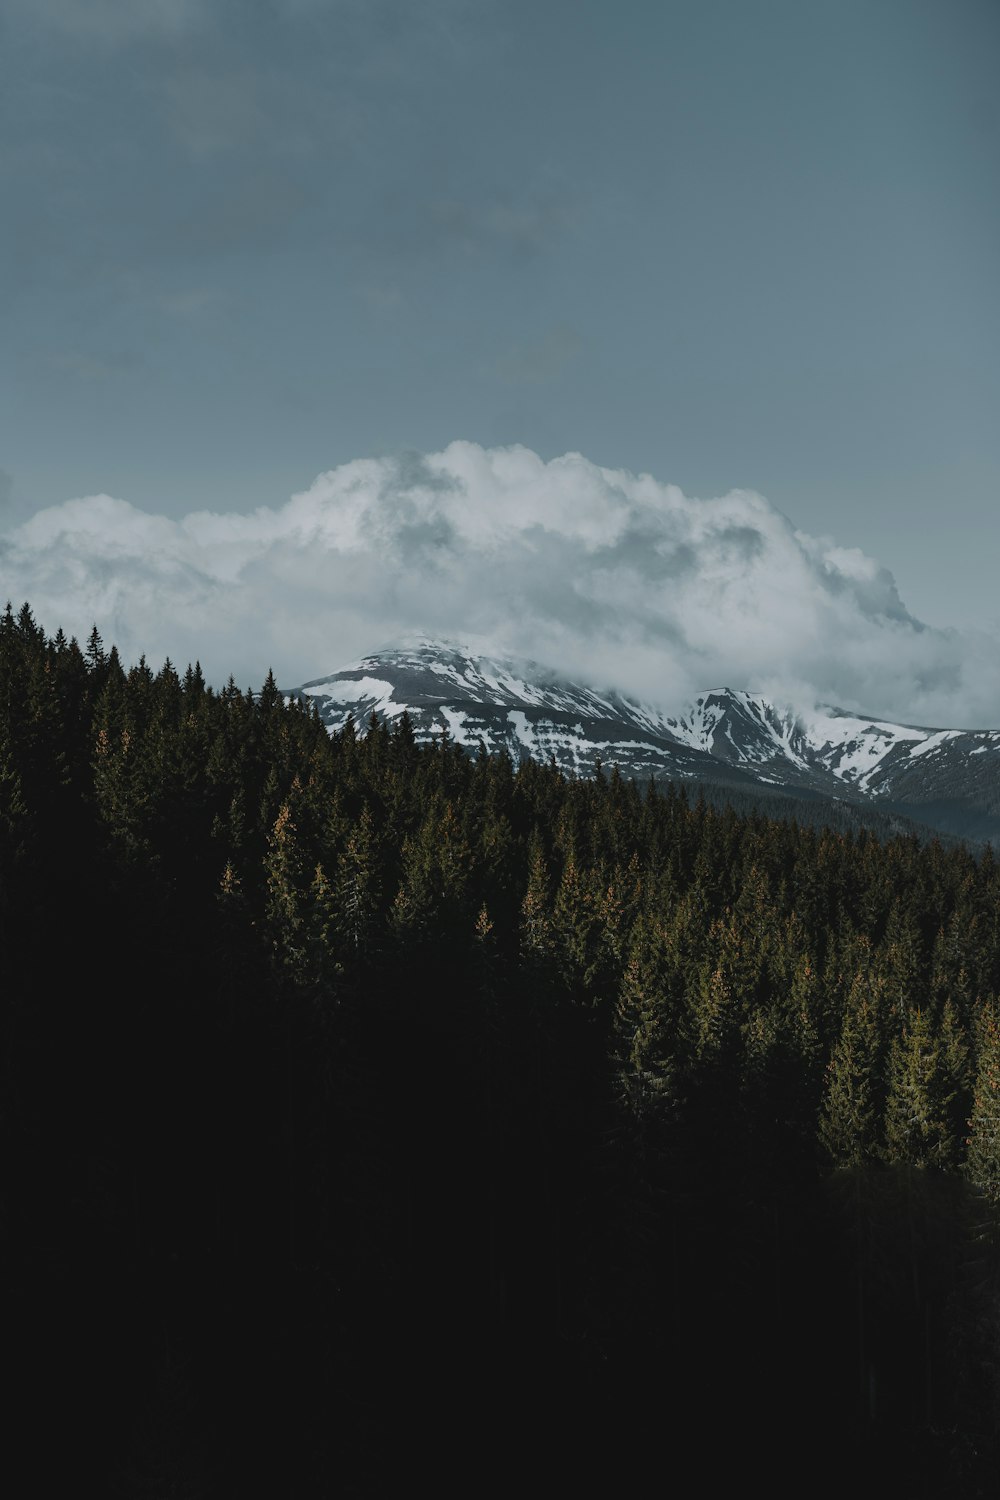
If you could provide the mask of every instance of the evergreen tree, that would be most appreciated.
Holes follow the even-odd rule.
[[[552,909],[551,931],[563,988],[582,1003],[592,1004],[595,981],[599,982],[601,964],[599,916],[591,889],[581,878],[574,854],[569,851]]]
[[[859,977],[853,988],[840,1035],[828,1065],[819,1121],[819,1139],[836,1166],[854,1166],[875,1158],[879,1148],[879,1128],[882,1112],[882,1044],[879,1011],[883,1002],[882,983]]]
[[[521,952],[526,963],[537,970],[550,968],[555,956],[555,942],[550,905],[549,880],[546,858],[540,836],[536,830],[532,835],[528,852],[528,878],[526,891],[521,905],[520,926]]]
[[[345,955],[354,966],[363,966],[375,951],[382,903],[382,876],[380,846],[371,810],[366,805],[362,810],[358,821],[349,834],[336,870],[337,915],[336,921],[339,943]]]
[[[888,1087],[885,1122],[885,1148],[887,1161],[921,1167],[945,1167],[952,1164],[958,1147],[950,1131],[951,1096],[939,1042],[926,1011],[916,1010],[904,1025],[901,1035],[893,1037],[890,1044],[888,1066]]]
[[[286,801],[280,809],[270,836],[265,864],[267,894],[265,912],[269,942],[279,975],[295,986],[304,984],[308,977],[308,937],[305,927],[302,890],[303,878],[302,863],[290,807]]]
[[[693,988],[689,993],[690,1013],[688,1027],[695,1056],[701,1061],[732,1064],[739,1044],[738,1013],[738,1001],[722,965],[711,957],[700,964]]]
[[[977,1029],[977,1068],[967,1146],[965,1169],[969,1180],[993,1203],[1000,1204],[1000,1017],[994,1003],[983,1007]]]
[[[304,919],[308,978],[318,998],[327,1009],[336,999],[343,970],[338,951],[338,932],[340,911],[334,886],[327,877],[321,864],[317,863],[305,902]]]
[[[640,1127],[671,1115],[677,1107],[680,1071],[676,1054],[679,1040],[675,1017],[661,982],[663,931],[641,918],[634,934],[615,1009],[614,1048],[618,1095],[624,1108]]]
[[[941,1010],[938,1025],[938,1034],[940,1046],[943,1096],[946,1101],[946,1129],[953,1146],[948,1165],[957,1166],[964,1157],[964,1145],[972,1102],[972,1085],[968,1037],[957,1007],[949,997]]]

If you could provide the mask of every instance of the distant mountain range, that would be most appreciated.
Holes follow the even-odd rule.
[[[313,702],[331,731],[342,728],[351,715],[362,729],[372,712],[389,723],[408,711],[418,740],[426,741],[446,733],[468,751],[506,749],[514,760],[552,758],[568,774],[591,775],[599,761],[629,777],[696,785],[709,798],[837,826],[869,826],[881,833],[916,831],[1000,845],[1000,731],[977,731],[904,725],[824,707],[802,712],[782,708],[757,695],[722,687],[700,694],[676,717],[616,693],[602,694],[565,680],[542,666],[477,654],[453,642],[416,638],[380,651],[285,694]]]

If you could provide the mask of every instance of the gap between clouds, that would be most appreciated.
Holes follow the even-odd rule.
[[[210,681],[259,686],[270,664],[285,687],[316,678],[399,636],[421,631],[540,661],[601,688],[611,687],[673,709],[697,691],[726,684],[806,706],[817,701],[912,722],[990,728],[1000,723],[1000,650],[989,636],[929,628],[907,612],[890,573],[863,552],[803,533],[761,495],[745,490],[702,501],[646,475],[602,468],[575,453],[547,462],[523,446],[490,449],[455,441],[440,453],[352,461],[327,472],[281,506],[244,513],[195,512],[175,521],[102,494],[45,509],[0,538],[0,584],[15,606],[28,599],[41,625],[85,638],[94,623],[127,661],[200,660]]]

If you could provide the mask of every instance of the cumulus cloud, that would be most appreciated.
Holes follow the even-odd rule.
[[[93,622],[127,659],[171,657],[181,665],[198,655],[212,680],[258,685],[270,664],[285,686],[324,674],[400,635],[424,631],[540,660],[597,686],[613,686],[671,708],[699,689],[726,684],[765,691],[790,702],[822,701],[926,724],[993,725],[1000,721],[1000,654],[994,639],[929,628],[909,614],[887,569],[862,552],[801,531],[759,494],[739,490],[715,499],[695,499],[652,477],[599,467],[576,453],[547,462],[521,446],[492,449],[457,441],[440,453],[353,461],[318,476],[311,486],[279,506],[245,513],[196,512],[177,520],[143,512],[121,499],[95,495],[47,509],[0,538],[0,584],[15,604],[29,599],[42,625],[86,636]]]

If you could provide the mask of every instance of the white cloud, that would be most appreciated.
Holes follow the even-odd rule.
[[[169,655],[181,664],[197,656],[216,683],[233,671],[241,685],[257,685],[271,664],[285,686],[316,677],[398,635],[424,630],[535,657],[601,686],[614,685],[671,707],[695,690],[727,683],[926,723],[992,725],[1000,722],[1000,652],[993,638],[931,629],[909,615],[887,570],[857,550],[802,533],[761,496],[744,490],[702,501],[647,476],[603,469],[574,453],[547,463],[523,447],[492,449],[458,441],[439,454],[354,461],[324,474],[284,504],[247,514],[198,512],[176,522],[103,495],[79,499],[40,512],[0,540],[0,585],[16,605],[28,598],[44,628],[86,635],[94,622],[128,659]]]

